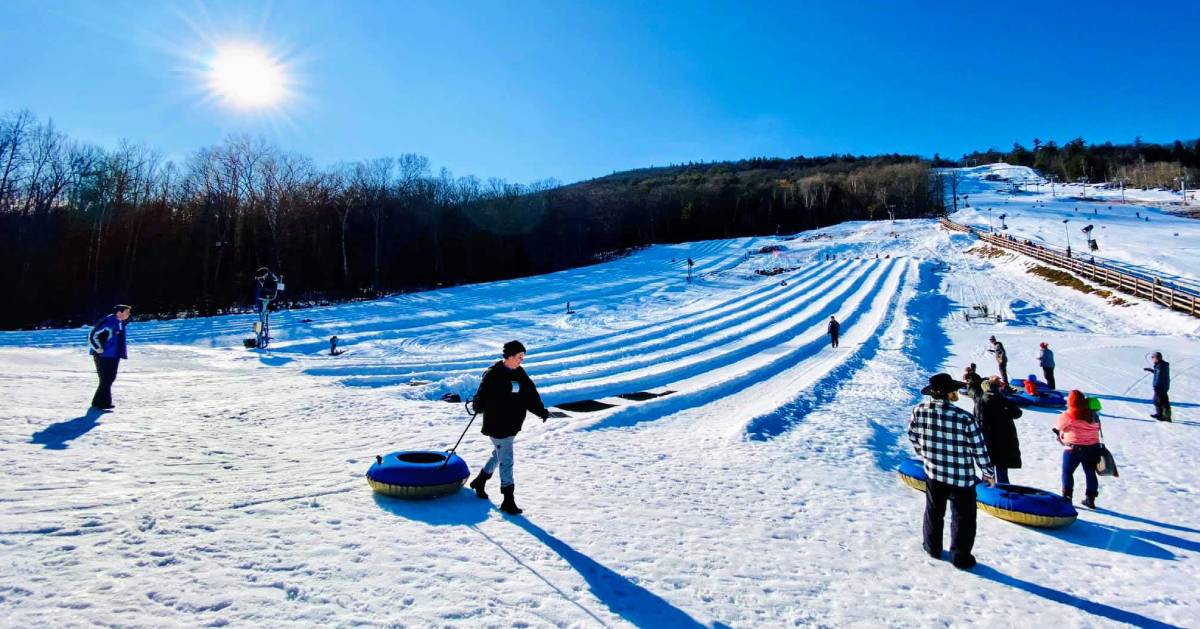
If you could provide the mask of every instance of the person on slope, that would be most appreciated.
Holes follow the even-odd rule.
[[[982,383],[982,395],[975,400],[974,416],[982,434],[990,457],[995,467],[997,482],[1006,484],[1010,482],[1008,470],[1022,467],[1017,430],[1013,420],[1022,416],[1022,409],[1003,396],[1004,383],[995,375]]]
[[[1169,362],[1164,361],[1161,352],[1154,352],[1151,358],[1154,368],[1143,368],[1153,374],[1152,384],[1153,388],[1153,401],[1155,408],[1155,413],[1150,416],[1160,421],[1172,422],[1172,412],[1168,393],[1170,382]]]
[[[987,350],[995,355],[1003,382],[1007,386],[1009,379],[1007,372],[1007,367],[1008,361],[1006,351],[1002,343],[998,341],[994,335],[989,337],[992,348]]]
[[[1074,484],[1073,475],[1076,468],[1082,465],[1084,471],[1086,484],[1085,488],[1086,496],[1082,504],[1089,508],[1095,509],[1095,499],[1098,495],[1098,483],[1096,467],[1101,458],[1100,423],[1098,416],[1090,408],[1084,395],[1079,390],[1071,390],[1067,399],[1068,408],[1059,418],[1054,431],[1065,448],[1062,457],[1062,494],[1068,501],[1072,500]]]
[[[831,347],[836,348],[838,347],[839,336],[840,332],[840,323],[836,320],[835,316],[831,315],[827,327],[827,333],[829,334],[831,342]]]
[[[501,492],[504,497],[500,509],[511,516],[523,513],[514,501],[515,483],[513,471],[513,443],[516,435],[521,429],[528,410],[545,421],[550,415],[539,395],[533,382],[521,366],[527,349],[518,341],[514,340],[503,345],[503,358],[488,368],[473,399],[474,412],[483,414],[482,433],[491,439],[494,447],[490,458],[470,485],[480,499],[488,499],[485,486],[499,464]]]
[[[93,326],[88,336],[89,353],[92,357],[99,380],[98,386],[91,401],[91,406],[102,411],[114,408],[111,393],[111,387],[117,376],[120,360],[127,359],[126,326],[131,313],[131,307],[123,304],[114,306],[112,314],[107,315]]]
[[[953,404],[958,399],[957,392],[965,383],[954,381],[949,374],[939,373],[929,378],[929,384],[920,392],[929,397],[914,407],[907,433],[916,453],[922,460],[927,477],[926,488],[926,504],[923,526],[923,548],[929,556],[940,559],[942,547],[944,518],[948,499],[952,503],[951,542],[950,552],[953,566],[967,570],[977,564],[972,552],[976,531],[975,464],[983,471],[983,478],[990,485],[995,485],[995,472],[980,430],[971,414]]]
[[[983,378],[977,373],[977,367],[975,363],[971,363],[964,369],[963,379],[966,384],[967,395],[974,399],[978,399],[983,392],[982,388]]]
[[[1052,390],[1056,388],[1054,372],[1055,367],[1055,363],[1053,351],[1049,349],[1047,342],[1041,342],[1038,357],[1039,365],[1041,366],[1045,380],[1048,386]]]

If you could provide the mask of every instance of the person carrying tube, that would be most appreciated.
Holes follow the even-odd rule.
[[[493,448],[490,458],[474,480],[469,485],[480,499],[488,499],[485,485],[499,465],[502,500],[500,510],[511,515],[520,515],[522,511],[515,503],[515,491],[513,443],[521,429],[528,410],[545,421],[550,415],[532,381],[521,366],[527,350],[518,340],[506,342],[502,348],[503,358],[486,370],[473,400],[474,411],[483,415],[482,433],[491,439]]]

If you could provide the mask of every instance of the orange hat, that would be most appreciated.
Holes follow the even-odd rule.
[[[1089,407],[1085,397],[1080,390],[1071,390],[1068,396],[1067,401],[1068,407],[1072,412],[1079,411],[1088,411]]]

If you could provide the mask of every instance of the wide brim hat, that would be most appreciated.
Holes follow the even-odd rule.
[[[921,393],[925,395],[942,395],[957,391],[966,386],[966,383],[955,380],[948,373],[939,373],[929,378],[929,384],[922,389]]]

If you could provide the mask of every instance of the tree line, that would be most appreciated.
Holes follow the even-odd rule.
[[[435,171],[427,158],[412,153],[320,167],[311,159],[254,138],[236,137],[196,150],[180,163],[165,160],[154,148],[123,142],[109,149],[76,141],[25,111],[0,116],[0,262],[6,270],[0,288],[11,306],[0,312],[2,328],[73,325],[89,322],[116,302],[131,303],[140,316],[166,317],[217,314],[249,309],[254,297],[253,271],[265,265],[284,276],[287,286],[281,306],[371,297],[393,292],[538,274],[591,263],[613,252],[651,244],[794,231],[850,220],[924,216],[940,211],[943,195],[926,159],[908,156],[760,159],[635,170],[564,186],[550,179],[526,185]]]
[[[1059,181],[1098,183],[1123,181],[1128,187],[1180,189],[1180,177],[1187,177],[1190,188],[1200,184],[1200,139],[1186,141],[1176,140],[1169,144],[1145,143],[1138,137],[1132,144],[1088,144],[1081,138],[1076,138],[1061,146],[1054,142],[1034,138],[1031,150],[1017,141],[1008,152],[992,149],[965,154],[959,161],[946,161],[935,155],[934,161],[937,166],[965,166],[1000,162],[1032,167],[1044,175],[1057,177]]]

